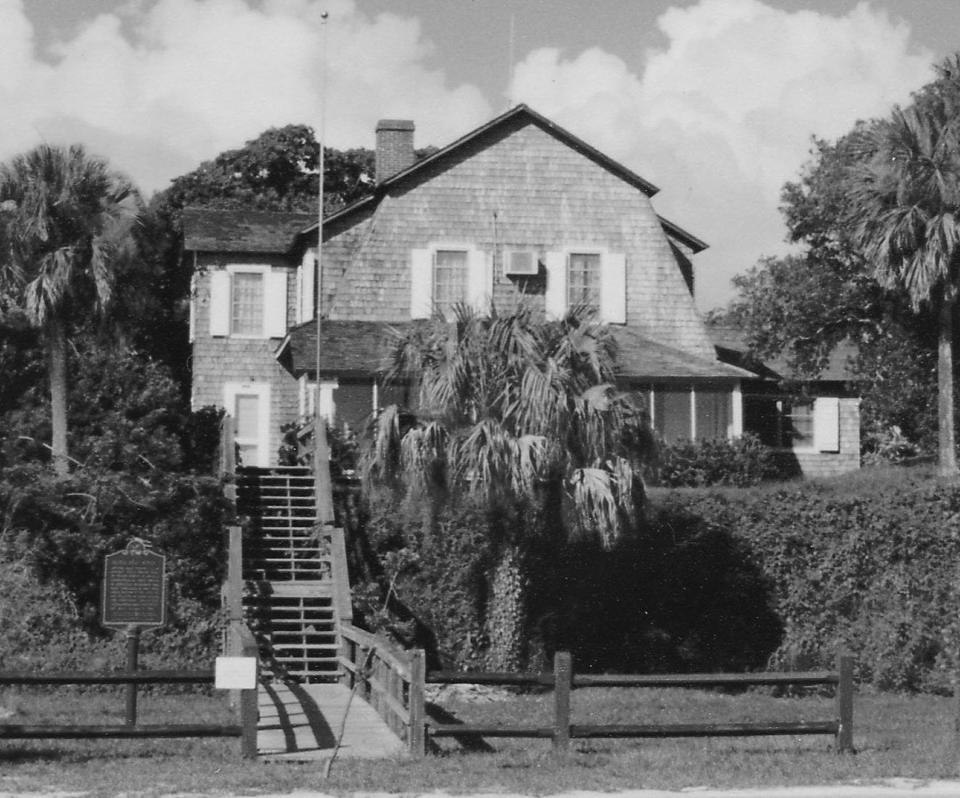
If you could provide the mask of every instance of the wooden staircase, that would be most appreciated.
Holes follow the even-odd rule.
[[[238,514],[244,519],[243,545],[244,613],[259,642],[265,674],[275,679],[303,682],[331,682],[339,677],[337,624],[343,586],[347,584],[342,532],[331,527],[319,527],[316,522],[315,480],[307,467],[243,468],[237,469],[236,496]]]

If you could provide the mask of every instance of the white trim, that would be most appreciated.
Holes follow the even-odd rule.
[[[813,449],[819,452],[830,453],[839,453],[840,449],[840,402],[839,397],[819,397],[814,400],[813,411]]]
[[[288,328],[287,323],[289,306],[287,289],[288,275],[285,270],[271,270],[266,273],[263,281],[264,293],[264,305],[263,316],[265,337],[274,338],[281,338],[285,336]]]
[[[431,318],[433,309],[433,251],[428,248],[416,248],[411,250],[410,259],[410,275],[411,279],[410,300],[410,307],[411,319]]]
[[[305,250],[297,273],[297,323],[301,324],[313,320],[315,316],[316,271],[318,266],[316,247]]]
[[[188,339],[191,344],[196,340],[197,293],[197,279],[196,268],[195,266],[190,279],[190,297],[189,302]]]
[[[466,303],[479,313],[487,312],[492,305],[493,279],[492,254],[473,248],[467,250],[467,266],[468,270]]]
[[[559,320],[565,316],[567,309],[567,257],[565,251],[548,251],[545,257],[545,263],[547,274],[545,297],[545,316],[551,320]]]
[[[742,384],[739,380],[732,386],[731,397],[731,422],[728,437],[731,439],[736,439],[743,436],[743,403]]]
[[[259,339],[284,336],[287,330],[287,321],[286,270],[274,270],[269,264],[247,263],[231,263],[211,273],[210,334],[216,337],[228,337],[240,339]],[[263,326],[260,334],[238,334],[233,332],[233,277],[237,274],[263,274],[262,289],[262,320]],[[275,304],[282,304],[282,314],[271,313],[271,307]]]
[[[228,337],[230,333],[231,321],[232,278],[230,273],[225,270],[218,270],[210,272],[209,281],[210,300],[209,305],[209,336],[214,337]]]
[[[690,396],[690,440],[695,442],[697,439],[697,406],[695,385],[691,384],[689,388]]]
[[[223,388],[223,394],[224,406],[236,425],[236,400],[238,396],[248,395],[257,396],[258,402],[257,437],[250,439],[235,438],[238,445],[255,445],[257,449],[257,462],[245,464],[266,467],[271,464],[270,437],[270,404],[271,394],[270,385],[266,383],[240,382],[226,382]]]
[[[624,253],[607,252],[601,255],[600,314],[601,321],[611,324],[626,324],[627,302],[626,257]]]
[[[339,383],[337,379],[321,380],[319,384],[319,410],[318,414],[325,419],[328,425],[333,425],[336,415],[336,403],[334,393],[339,388]]]

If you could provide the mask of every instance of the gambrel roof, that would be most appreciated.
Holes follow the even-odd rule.
[[[361,209],[376,203],[387,191],[417,179],[421,173],[446,160],[451,160],[489,134],[521,122],[531,122],[566,145],[650,197],[658,193],[659,188],[622,164],[606,155],[557,124],[522,103],[509,110],[380,183],[374,193],[355,202],[324,219],[324,224],[333,224]],[[667,236],[678,241],[695,253],[707,248],[708,244],[674,223],[660,216],[660,221]],[[299,233],[308,245],[312,244],[310,237],[316,238],[317,224],[315,221]]]

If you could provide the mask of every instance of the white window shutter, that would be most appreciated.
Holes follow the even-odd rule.
[[[615,324],[626,324],[626,272],[625,255],[621,253],[607,253],[602,257],[601,276],[601,288],[600,317],[603,322]]]
[[[432,296],[433,258],[431,250],[427,249],[412,249],[411,254],[411,292],[410,297],[411,319],[431,318],[433,309]]]
[[[223,269],[210,273],[210,301],[209,305],[210,319],[209,331],[211,336],[218,337],[229,336],[231,324],[231,274]]]
[[[316,268],[316,250],[311,248],[305,252],[298,273],[298,313],[297,317],[298,323],[304,323],[313,320],[315,315],[314,308],[314,303]]]
[[[287,271],[272,271],[265,274],[264,297],[264,333],[266,337],[272,338],[283,337],[287,332],[287,313],[288,309],[287,288]]]
[[[480,313],[488,313],[491,305],[493,284],[492,279],[492,266],[491,259],[486,252],[471,249],[468,253],[468,287],[467,304]]]
[[[194,343],[196,336],[196,314],[197,292],[197,276],[195,272],[191,277],[190,284],[189,317],[189,335],[188,339],[190,343]]]
[[[561,252],[547,252],[545,260],[547,279],[545,298],[545,311],[548,319],[562,319],[567,311],[567,263],[565,254]]]
[[[839,421],[839,397],[820,397],[815,400],[814,407],[814,448],[821,452],[839,452],[840,448]]]

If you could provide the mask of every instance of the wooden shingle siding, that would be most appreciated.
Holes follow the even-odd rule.
[[[599,164],[579,153],[531,121],[518,120],[517,124],[498,129],[446,161],[431,165],[414,184],[402,183],[379,203],[374,215],[360,221],[363,231],[352,228],[331,230],[325,249],[325,272],[344,275],[329,306],[330,318],[396,322],[410,319],[411,252],[438,240],[470,241],[477,248],[495,256],[493,298],[498,307],[512,307],[519,295],[518,281],[503,275],[502,254],[505,247],[536,249],[541,257],[576,246],[591,245],[624,255],[626,272],[626,323],[650,337],[711,361],[715,359],[714,349],[698,315],[666,234],[647,196]],[[543,303],[543,288],[532,292],[534,302]]]
[[[842,396],[839,400],[839,452],[799,451],[794,452],[799,467],[804,477],[829,477],[859,469],[860,465],[860,398]]]
[[[269,449],[271,462],[275,462],[280,442],[280,425],[298,417],[297,384],[276,360],[275,353],[281,338],[260,338],[214,337],[210,335],[211,277],[229,264],[253,263],[269,265],[274,272],[286,274],[287,318],[293,318],[297,303],[295,269],[288,259],[281,256],[259,253],[246,255],[242,253],[216,254],[201,254],[197,257],[196,290],[193,306],[197,334],[192,346],[192,388],[191,405],[195,410],[205,406],[223,407],[225,383],[266,383],[270,385],[270,428]]]

